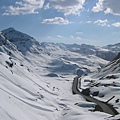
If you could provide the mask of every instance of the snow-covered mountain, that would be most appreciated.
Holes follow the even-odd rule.
[[[28,35],[18,31],[13,28],[9,28],[4,30],[3,29],[2,33],[6,39],[7,39],[12,43],[17,46],[18,50],[24,54],[24,55],[29,52],[29,53],[40,54],[42,51],[43,53],[43,50],[39,42],[37,41],[32,37],[31,37]]]
[[[17,51],[17,47],[6,38],[5,37],[1,31],[0,33],[0,51],[5,52],[7,52],[7,49],[14,51],[14,52]]]
[[[110,51],[110,49],[102,47],[98,47],[87,45],[79,45],[73,44],[73,45],[49,43],[40,43],[32,37],[28,35],[18,31],[13,28],[9,28],[0,32],[0,92],[1,96],[0,109],[0,120],[41,120],[39,119],[46,120],[80,120],[78,119],[88,120],[99,117],[102,120],[106,117],[106,118],[110,116],[104,113],[98,112],[90,112],[91,109],[94,109],[94,104],[86,102],[83,98],[77,95],[73,96],[71,90],[73,79],[76,75],[82,76],[92,72],[100,70],[100,72],[92,77],[101,78],[103,73],[105,74],[106,75],[109,68],[104,68],[106,72],[105,72],[99,68],[105,66],[109,62],[107,58],[110,56],[110,59],[113,59],[115,54],[119,51],[114,52]],[[78,107],[76,104],[74,104],[80,102]],[[98,50],[100,53],[97,55]],[[87,116],[85,115],[87,111]]]
[[[7,45],[12,45],[10,46],[15,47],[14,51],[5,45],[3,44],[0,49],[10,49],[6,52],[8,53],[12,53],[13,56],[17,56],[14,53],[15,50],[19,56],[17,59],[20,59],[20,56],[22,60],[23,62],[25,57],[27,60],[32,62],[32,64],[35,64],[36,62],[40,64],[40,60],[41,62],[41,66],[44,62],[45,67],[51,71],[49,72],[54,72],[64,74],[68,73],[77,74],[79,75],[84,74],[95,71],[96,70],[105,65],[108,61],[105,60],[100,57],[96,56],[96,54],[93,54],[86,52],[86,54],[83,52],[74,51],[73,49],[74,49],[76,45],[57,44],[53,43],[40,43],[33,38],[28,35],[18,31],[13,28],[9,28],[7,29],[2,31],[2,33],[1,33],[5,40],[7,40],[9,43]],[[79,45],[76,48],[76,49],[80,48],[82,49],[86,46],[85,49],[86,51],[90,51],[91,48],[93,50],[91,51],[96,51],[97,47],[90,46],[88,45]],[[4,50],[0,50],[2,51]],[[80,50],[82,51],[84,50]],[[37,58],[37,62],[36,60]]]
[[[116,43],[118,44],[104,46],[104,48],[108,49],[113,52],[115,53],[119,53],[120,49],[120,43]]]
[[[93,73],[87,76],[83,76],[81,79],[81,85],[80,90],[83,89],[81,90],[89,89],[89,95],[93,97],[108,103],[109,101],[109,104],[113,105],[113,106],[118,112],[119,113],[120,113],[120,94],[119,96],[120,90],[120,53],[118,53],[118,55],[110,62],[96,73]],[[120,115],[118,115],[116,118],[118,118],[117,120],[119,120],[120,119]],[[114,120],[112,119],[115,119],[116,120],[114,117],[110,119]]]
[[[113,52],[111,48],[110,50],[110,47],[106,46],[105,47],[101,47],[90,45],[83,44],[81,45],[74,44],[72,45],[67,45],[67,47],[70,51],[77,52],[81,54],[90,55],[94,55],[106,60],[110,61],[111,60],[115,57],[120,50],[120,45],[118,45],[119,50],[118,48],[117,50]]]

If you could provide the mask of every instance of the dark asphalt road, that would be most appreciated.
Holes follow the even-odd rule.
[[[72,90],[74,94],[78,94],[84,97],[86,100],[96,103],[101,109],[100,111],[103,112],[113,115],[113,116],[119,114],[113,107],[113,106],[107,103],[96,99],[90,96],[85,95],[79,91],[78,86],[80,85],[78,84],[79,80],[78,81],[79,77],[75,77],[73,83]]]

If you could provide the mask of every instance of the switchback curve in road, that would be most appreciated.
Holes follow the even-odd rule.
[[[82,96],[87,100],[91,102],[94,102],[95,103],[101,108],[100,111],[103,112],[107,113],[114,116],[118,114],[119,114],[114,108],[113,106],[107,103],[96,99],[90,96],[88,96],[80,92],[78,88],[79,84],[78,85],[79,79],[81,77],[75,77],[73,82],[72,89],[73,94],[78,94]]]

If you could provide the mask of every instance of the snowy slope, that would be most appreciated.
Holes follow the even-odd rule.
[[[63,77],[54,77],[44,76],[39,74],[34,71],[31,71],[27,65],[21,65],[21,63],[13,58],[3,53],[0,53],[0,92],[1,96],[0,109],[0,119],[3,120],[22,120],[20,119],[29,120],[40,120],[38,119],[47,120],[64,120],[83,119],[87,120],[89,118],[93,119],[94,118],[99,116],[101,120],[105,117],[107,117],[110,115],[99,113],[92,113],[88,110],[92,110],[94,108],[94,104],[90,103],[87,103],[82,97],[78,96],[73,96],[72,94],[71,87],[74,76],[72,75],[67,75]],[[86,112],[88,112],[88,116],[86,118]],[[78,107],[76,103],[80,102]],[[46,72],[48,71],[43,71]]]
[[[116,109],[120,114],[120,93],[119,95],[120,91],[120,54],[119,52],[118,56],[116,56],[114,60],[110,62],[104,67],[100,70],[99,71],[99,72],[91,74],[87,76],[82,77],[81,82],[81,88],[79,89],[84,89],[89,88],[90,90],[90,96],[94,96],[93,97],[113,105],[114,109],[115,107]],[[120,119],[120,115],[118,115],[119,117]]]
[[[0,120],[80,120],[78,119],[87,120],[91,120],[99,117],[99,120],[104,120],[102,119],[107,118],[111,115],[105,113],[97,112],[91,112],[94,108],[94,103],[89,103],[84,100],[81,96],[75,95],[72,94],[72,84],[73,80],[76,75],[82,75],[86,74],[90,72],[96,71],[109,62],[99,57],[94,54],[82,54],[68,49],[67,45],[62,44],[46,43],[40,43],[30,36],[15,30],[14,28],[10,28],[5,30],[0,33],[0,92],[1,96],[0,105]],[[97,77],[96,73],[93,77]]]
[[[8,53],[12,51],[16,52],[17,51],[17,47],[12,43],[4,36],[2,32],[0,32],[0,51],[5,52],[8,54],[10,54]]]
[[[70,74],[72,73],[80,75],[90,73],[88,72],[92,72],[100,68],[105,65],[108,61],[105,60],[98,57],[94,55],[84,55],[76,52],[70,51],[68,50],[64,44],[45,43],[40,44],[42,45],[45,50],[46,48],[46,51],[49,51],[50,55],[50,57],[54,58],[50,63],[51,66],[52,64],[52,69],[50,68],[53,72],[58,72],[63,74],[66,73],[70,73]],[[54,69],[53,67],[54,65]],[[49,67],[47,68],[49,69]]]
[[[41,47],[40,43],[37,41],[32,37],[31,37],[28,35],[18,31],[13,28],[10,28],[3,30],[2,33],[5,37],[6,38],[15,45],[16,45],[19,51],[23,53],[21,54],[24,54],[25,56],[26,52],[30,52],[35,54],[39,54],[44,51],[43,50]]]
[[[118,44],[104,46],[105,49],[109,49],[109,50],[114,52],[115,53],[119,53],[120,49],[120,43],[116,43]]]
[[[9,40],[9,42],[15,46],[16,46],[17,50],[16,51],[19,56],[18,58],[16,57],[18,59],[22,60],[22,62],[25,62],[26,60],[32,64],[36,66],[38,64],[41,66],[45,65],[44,66],[44,68],[46,68],[51,72],[55,72],[61,74],[70,74],[68,73],[76,74],[80,75],[89,73],[95,71],[105,65],[108,61],[105,60],[100,58],[93,54],[82,54],[78,52],[73,51],[68,48],[71,48],[72,50],[72,47],[68,47],[68,45],[63,44],[45,43],[40,43],[37,41],[32,37],[16,30],[13,28],[9,28],[7,29],[2,31],[3,36],[4,34],[5,39]],[[4,48],[8,49],[10,48],[2,44],[1,48],[6,47]],[[14,51],[12,55],[15,56]],[[12,54],[12,51],[11,52]]]
[[[81,54],[90,55],[94,55],[106,60],[110,60],[109,61],[113,59],[117,54],[120,50],[120,46],[118,46],[119,49],[114,52],[113,53],[112,49],[108,49],[110,48],[106,46],[104,47],[102,47],[90,45],[83,44],[81,45],[74,44],[72,45],[67,45],[67,49],[69,49],[71,51],[77,52]]]

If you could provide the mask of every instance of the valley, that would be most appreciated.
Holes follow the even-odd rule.
[[[73,44],[53,43],[49,43],[45,42],[41,43],[36,40],[32,37],[13,28],[9,28],[0,32],[0,92],[1,96],[0,109],[0,120],[64,120],[80,120],[78,119],[87,120],[94,119],[105,120],[103,119],[112,120],[119,120],[120,116],[119,114],[111,116],[109,113],[105,113],[98,111],[93,111],[95,108],[95,103],[89,102],[85,100],[82,96],[72,93],[72,87],[73,79],[77,76],[81,76],[81,87],[78,88],[81,91],[88,88],[90,89],[90,95],[96,99],[106,102],[105,101],[109,100],[112,96],[116,96],[109,102],[118,112],[120,112],[120,94],[119,96],[120,88],[120,58],[114,59],[120,51],[120,44],[110,45],[102,47],[87,45],[83,44],[81,45]],[[99,94],[95,95],[96,91]]]

